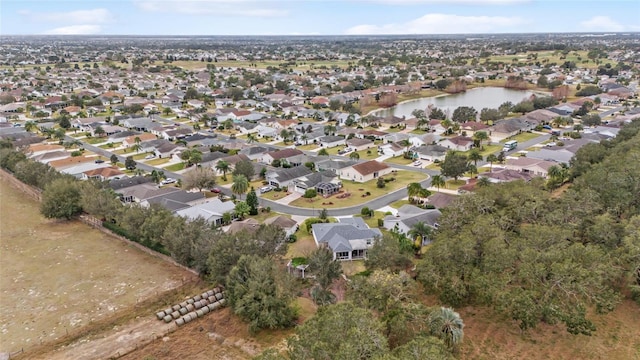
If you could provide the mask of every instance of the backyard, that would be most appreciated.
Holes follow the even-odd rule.
[[[376,186],[377,180],[372,180],[365,183],[358,183],[351,181],[343,181],[343,185],[342,192],[326,198],[319,196],[312,199],[300,198],[293,201],[289,205],[307,208],[335,208],[348,207],[363,204],[381,196],[406,187],[409,183],[422,181],[426,179],[426,175],[417,172],[407,171],[400,171],[384,176],[384,178],[388,178],[395,177],[396,181],[389,181],[383,189]],[[368,191],[371,195],[365,195]]]

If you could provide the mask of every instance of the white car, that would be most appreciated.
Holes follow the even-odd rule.
[[[413,164],[413,166],[421,166],[422,164],[422,162],[417,160],[418,161],[414,161]]]
[[[146,156],[143,158],[147,160],[155,158],[155,155],[154,154],[150,154]]]
[[[161,185],[166,185],[171,184],[176,182],[176,180],[172,178],[167,178],[161,182]]]

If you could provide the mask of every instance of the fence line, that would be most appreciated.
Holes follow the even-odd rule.
[[[12,174],[4,169],[0,169],[0,179],[1,179],[10,183],[10,185],[16,188],[32,198],[37,201],[41,201],[41,190],[34,187],[26,184],[22,182],[18,179]]]

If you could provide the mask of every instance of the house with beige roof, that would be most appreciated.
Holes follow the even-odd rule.
[[[557,163],[550,161],[532,158],[522,157],[518,157],[516,158],[508,158],[504,166],[505,169],[517,171],[530,174],[534,176],[538,176],[546,178],[548,174],[548,170],[551,166],[558,165]]]
[[[373,160],[353,165],[339,170],[339,174],[340,179],[349,180],[362,183],[369,181],[388,174],[392,172],[392,168],[386,164]]]

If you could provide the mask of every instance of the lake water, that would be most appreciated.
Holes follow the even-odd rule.
[[[411,113],[416,109],[425,110],[430,104],[443,110],[449,117],[458,106],[470,106],[475,108],[479,113],[482,108],[497,108],[504,102],[509,101],[515,104],[534,94],[532,91],[524,90],[517,90],[498,87],[482,87],[468,90],[462,93],[447,95],[441,95],[433,97],[427,97],[408,101],[390,108],[378,110],[371,114],[384,117],[392,115],[400,117],[404,116],[408,118],[412,117]]]

